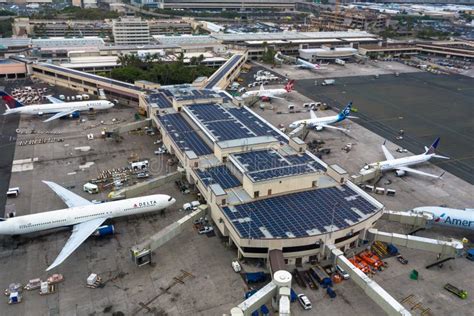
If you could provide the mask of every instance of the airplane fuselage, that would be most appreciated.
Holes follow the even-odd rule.
[[[425,207],[418,207],[412,210],[415,212],[427,212],[433,214],[434,218],[434,224],[459,228],[471,230],[474,230],[474,211],[457,209],[443,207],[431,206],[427,206]]]
[[[258,90],[248,91],[243,94],[242,96],[243,98],[256,96],[269,97],[277,97],[290,93],[285,89],[280,88],[278,89]]]
[[[317,124],[322,124],[326,125],[336,123],[340,121],[339,117],[340,116],[336,115],[335,116],[321,117],[322,118],[312,119],[307,119],[296,121],[290,124],[290,128],[295,128],[303,124],[308,125],[306,126],[316,127],[319,125]]]
[[[399,158],[391,160],[387,160],[376,163],[373,163],[368,166],[375,167],[379,167],[381,171],[385,171],[394,170],[400,167],[407,167],[413,165],[419,164],[427,161],[431,159],[433,155],[422,154],[418,154],[420,155],[416,155],[408,157]]]
[[[88,111],[92,109],[97,110],[101,110],[108,109],[114,106],[112,102],[105,100],[87,100],[89,101],[69,102],[61,103],[41,104],[31,105],[15,108],[5,110],[5,114],[11,114],[16,113],[34,115],[51,114],[66,111],[73,109],[76,111]]]
[[[139,214],[161,210],[173,204],[176,200],[166,195],[159,194],[148,196],[97,204],[74,207],[52,211],[20,216],[8,219],[4,221],[0,221],[0,234],[5,235],[13,235],[26,234],[45,230],[74,225],[83,222],[98,218],[112,218]]]

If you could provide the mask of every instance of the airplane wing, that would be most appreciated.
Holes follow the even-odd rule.
[[[67,115],[69,115],[77,111],[76,109],[72,109],[70,110],[69,110],[57,113],[51,117],[43,121],[44,122],[49,122],[56,119],[63,117]]]
[[[330,125],[322,124],[316,124],[316,126],[319,126],[325,128],[340,130],[345,132],[349,132],[349,130],[347,129],[334,126]]]
[[[394,157],[389,151],[383,143],[382,148],[383,152],[386,158],[386,160],[391,160],[395,159]]]
[[[49,186],[65,203],[68,207],[73,207],[89,205],[93,204],[93,203],[82,197],[72,192],[53,182],[43,180],[42,182]]]
[[[63,103],[65,102],[61,100],[53,97],[54,96],[44,96],[52,103]]]
[[[406,172],[413,173],[425,176],[436,178],[441,178],[441,177],[444,173],[440,175],[439,176],[424,172],[407,167],[398,167],[397,170],[401,170]]]
[[[72,234],[59,254],[52,264],[45,270],[48,271],[54,268],[59,265],[79,247],[93,232],[105,222],[107,218],[98,218],[77,224],[73,226]]]
[[[317,117],[316,113],[312,110],[310,110],[310,113],[311,119],[317,119]]]

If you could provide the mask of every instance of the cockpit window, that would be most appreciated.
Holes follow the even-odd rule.
[[[170,196],[168,200],[168,201],[172,201],[173,198]]]

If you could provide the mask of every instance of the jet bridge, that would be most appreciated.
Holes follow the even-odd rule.
[[[354,282],[363,289],[366,294],[390,316],[409,316],[412,314],[394,298],[379,285],[351,263],[338,248],[333,245],[328,245],[327,247],[331,252],[334,257],[334,265],[338,265],[347,272],[348,272]]]
[[[442,255],[439,257],[458,257],[462,255],[463,247],[463,243],[460,241],[452,238],[451,241],[445,241],[417,236],[392,233],[378,231],[376,228],[372,228],[367,231],[367,238],[371,241],[380,241],[406,247],[408,248],[433,252]]]
[[[142,266],[151,263],[152,256],[152,252],[166,243],[181,233],[185,229],[189,227],[193,224],[194,220],[202,216],[207,211],[207,205],[200,205],[197,209],[179,220],[169,225],[154,235],[150,237],[143,242],[134,246],[130,249],[133,262],[138,266]]]
[[[402,224],[406,224],[418,227],[430,228],[433,222],[434,218],[433,214],[428,212],[415,212],[395,211],[385,210],[382,215],[381,219],[384,219],[390,221],[398,222]]]

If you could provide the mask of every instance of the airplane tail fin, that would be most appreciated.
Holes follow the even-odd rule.
[[[340,115],[344,118],[349,116],[351,112],[352,106],[352,102],[353,101],[349,102],[346,106],[340,113]]]
[[[23,104],[15,99],[10,95],[4,91],[0,91],[0,95],[5,103],[5,105],[7,108],[8,109],[20,107],[24,106]]]
[[[426,147],[424,148],[426,149],[425,154],[429,155],[434,154],[435,154],[435,151],[438,146],[440,141],[440,137],[439,136],[427,150]]]
[[[294,86],[294,82],[295,82],[294,80],[290,80],[285,86],[286,87],[284,87],[287,92],[291,92],[293,90]]]

